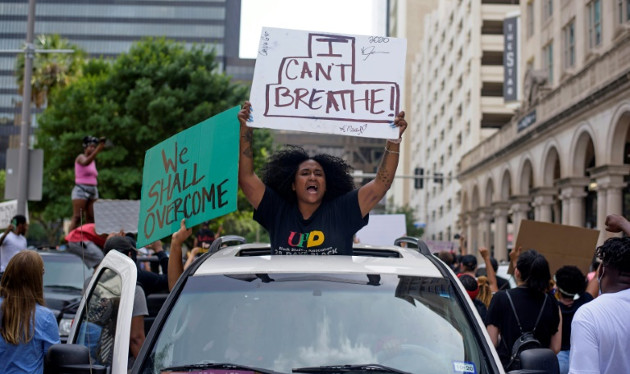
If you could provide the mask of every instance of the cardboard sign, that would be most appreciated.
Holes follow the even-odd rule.
[[[534,249],[543,255],[549,263],[550,269],[552,276],[561,267],[567,265],[572,265],[576,266],[585,274],[587,273],[597,246],[599,231],[580,227],[564,225],[522,219],[514,248],[522,247],[521,252],[531,249]],[[513,273],[512,268],[508,272]]]
[[[17,200],[11,200],[0,203],[0,228],[4,228],[8,227],[11,222],[11,220],[17,213]],[[29,223],[28,208],[28,204],[26,204],[25,209],[26,213],[24,215]]]
[[[381,215],[375,214],[371,214],[367,225],[359,230],[356,234],[356,240],[361,243],[372,245],[394,245],[394,241],[400,237],[405,236],[406,232],[405,214],[385,214]]]
[[[234,107],[173,136],[148,150],[145,155],[142,190],[138,226],[137,247],[144,246],[173,233],[179,229],[181,219],[186,218],[187,228],[236,210],[237,204],[238,173],[239,129],[237,115],[240,107]]]
[[[370,36],[345,35],[271,28],[263,28],[256,63],[250,98],[252,105],[252,119],[249,125],[255,127],[380,138],[398,138],[398,129],[392,124],[400,109],[400,98],[405,69],[406,39]]]

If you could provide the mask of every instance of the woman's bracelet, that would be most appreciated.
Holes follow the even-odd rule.
[[[400,154],[400,152],[393,151],[389,149],[388,150],[387,144],[384,148],[386,152],[388,152],[392,154]]]

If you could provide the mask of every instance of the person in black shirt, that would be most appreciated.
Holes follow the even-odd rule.
[[[498,290],[502,290],[509,289],[511,288],[510,284],[508,280],[500,276],[496,275],[496,278]],[[490,260],[493,270],[494,268],[495,274],[496,274],[498,270],[498,264],[497,260],[493,257],[491,257]]]
[[[468,295],[471,299],[479,314],[482,320],[485,321],[487,313],[487,308],[485,304],[477,297],[480,291],[477,279],[470,275],[463,273],[459,273],[458,277],[460,281],[466,290]]]
[[[564,266],[557,270],[554,279],[556,286],[556,296],[562,315],[562,337],[561,350],[558,354],[558,358],[560,369],[560,374],[567,374],[569,370],[571,324],[576,311],[580,307],[593,299],[592,295],[586,292],[586,285],[587,281],[585,275],[575,266]]]
[[[530,332],[535,328],[534,336],[541,343],[542,347],[547,347],[553,350],[556,354],[560,351],[562,334],[562,328],[560,311],[558,305],[547,293],[551,276],[547,260],[535,250],[529,250],[520,254],[517,259],[514,274],[518,285],[515,289],[499,291],[493,297],[488,310],[486,322],[488,333],[505,368],[509,363],[513,344],[521,334],[515,312],[524,332]],[[515,314],[513,311],[508,299],[508,292],[514,304]],[[542,308],[542,314],[537,326],[536,320]]]
[[[376,178],[358,189],[355,189],[349,165],[339,157],[323,154],[311,157],[300,147],[290,147],[272,155],[263,172],[261,179],[255,174],[252,147],[253,130],[247,124],[252,112],[251,104],[247,100],[238,115],[240,127],[239,185],[255,210],[254,219],[269,231],[272,254],[333,254],[352,255],[353,234],[368,223],[368,213],[385,195],[391,186],[398,164],[401,139],[407,125],[403,111],[399,113],[392,123],[399,128],[399,135],[397,139],[387,141]]]

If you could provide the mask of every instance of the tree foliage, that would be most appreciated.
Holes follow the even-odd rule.
[[[203,46],[186,47],[182,44],[164,39],[147,38],[133,45],[129,52],[121,55],[112,63],[101,60],[89,61],[83,68],[83,74],[77,81],[54,93],[54,99],[39,119],[37,146],[45,151],[43,200],[34,206],[50,221],[71,215],[70,193],[74,183],[74,160],[82,151],[81,143],[84,135],[105,136],[109,144],[97,157],[99,192],[101,198],[116,199],[140,199],[144,157],[146,150],[171,136],[242,102],[247,96],[248,87],[230,83],[230,77],[219,71],[219,65],[214,52]],[[256,131],[259,145],[256,150],[256,161],[260,162],[271,145],[270,135],[265,131]]]
[[[51,93],[56,89],[65,87],[81,77],[86,54],[84,50],[55,34],[56,35],[41,35],[37,36],[34,42],[34,47],[39,50],[73,50],[73,53],[36,53],[33,62],[31,82],[32,87],[31,100],[34,105],[39,108],[44,106],[47,102]],[[17,59],[16,70],[16,74],[19,94],[23,93],[25,58],[24,54],[20,54]]]

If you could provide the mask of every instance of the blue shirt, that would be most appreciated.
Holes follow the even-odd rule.
[[[43,373],[44,365],[44,358],[47,351],[51,345],[60,343],[60,339],[57,322],[52,311],[40,305],[36,305],[34,337],[28,343],[16,345],[8,343],[0,336],[0,373],[6,374],[17,373]],[[0,297],[0,305],[4,299]]]

